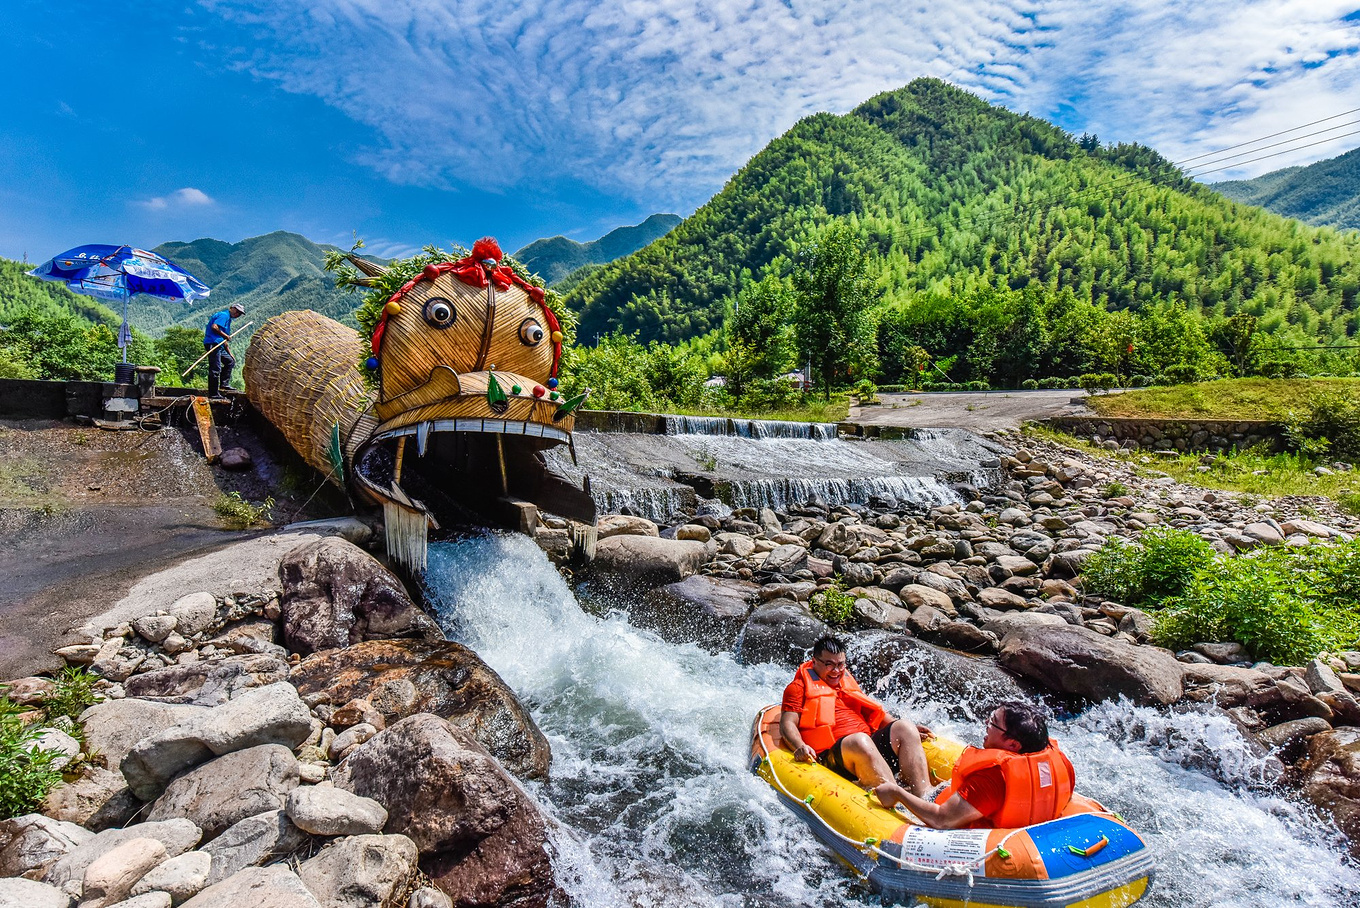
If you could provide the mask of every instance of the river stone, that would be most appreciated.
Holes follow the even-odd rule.
[[[190,851],[167,860],[148,872],[133,888],[133,895],[137,896],[157,891],[167,893],[175,905],[190,898],[207,886],[213,859],[211,854],[206,851]]]
[[[1243,528],[1242,534],[1264,545],[1277,545],[1283,542],[1283,536],[1280,532],[1278,527],[1264,521],[1250,524]]]
[[[247,867],[228,878],[207,888],[182,904],[180,908],[290,908],[323,908],[298,877],[284,865],[277,864],[267,867]]]
[[[707,527],[696,524],[685,524],[676,529],[674,538],[684,541],[696,541],[702,543],[708,543],[712,537],[712,533]]]
[[[169,894],[161,891],[151,891],[116,903],[110,908],[172,908],[173,900]]]
[[[432,713],[468,731],[512,772],[525,778],[546,778],[551,757],[550,746],[528,712],[505,682],[469,648],[449,641],[384,640],[364,642],[345,649],[316,654],[302,661],[293,671],[291,680],[308,702],[342,704],[358,698],[366,699],[381,713],[387,726],[416,713]],[[640,539],[649,537],[614,537]]]
[[[30,814],[0,821],[0,877],[21,875],[44,870],[93,838],[94,834],[78,825],[38,814]]]
[[[287,660],[288,656],[287,651],[279,644],[280,630],[277,622],[264,618],[254,618],[235,622],[225,627],[221,633],[207,642],[218,649],[238,654],[263,654]]]
[[[173,615],[149,615],[134,619],[131,623],[133,630],[144,639],[153,643],[162,643],[177,627],[178,620]]]
[[[134,838],[103,854],[89,865],[83,876],[81,908],[106,908],[123,900],[130,895],[134,886],[145,874],[165,860],[167,856],[164,844],[152,838]]]
[[[353,835],[330,845],[298,867],[298,875],[312,892],[325,894],[327,908],[369,908],[382,905],[397,904],[391,900],[404,893],[417,871],[418,849],[411,839],[403,835]]]
[[[365,550],[338,537],[327,537],[300,545],[288,552],[279,563],[279,577],[282,584],[281,617],[285,645],[291,651],[305,655],[322,650],[342,647],[372,639],[414,638],[432,642],[443,640],[443,634],[433,620],[414,604],[400,580]]]
[[[998,636],[965,620],[954,620],[944,623],[936,632],[939,641],[950,648],[967,652],[992,652],[998,647]]]
[[[1003,611],[1025,610],[1031,606],[1030,601],[1016,594],[1000,588],[993,587],[981,590],[977,596],[979,604],[985,607]]]
[[[121,773],[95,766],[86,766],[79,779],[54,787],[43,800],[42,811],[55,819],[67,821],[97,832],[109,828],[120,827],[131,821],[143,804],[130,791]]]
[[[126,681],[123,687],[128,697],[153,699],[165,702],[210,706],[220,705],[248,690],[287,680],[289,667],[285,660],[272,655],[246,654],[169,666],[136,675]]]
[[[1250,661],[1250,653],[1242,644],[1235,642],[1206,642],[1195,644],[1191,649],[1204,655],[1216,663],[1227,664],[1246,661]]]
[[[1302,788],[1305,796],[1346,835],[1352,856],[1360,857],[1360,728],[1338,728],[1331,731],[1315,734],[1308,739],[1308,755],[1302,766],[1303,777]]]
[[[289,818],[301,829],[312,834],[328,836],[370,834],[380,832],[387,822],[387,812],[378,802],[332,786],[306,786],[294,789],[289,795],[285,809]]]
[[[1069,623],[1060,615],[1034,611],[1016,611],[991,615],[981,624],[982,628],[1003,638],[1013,630],[1024,628],[1033,628],[1043,626],[1064,626]]]
[[[919,635],[926,636],[932,635],[949,621],[949,617],[943,612],[934,606],[922,604],[910,613],[908,626],[909,630]]]
[[[227,754],[202,765],[175,779],[152,805],[147,817],[150,822],[185,816],[202,828],[205,840],[211,840],[232,825],[247,817],[283,807],[289,792],[299,784],[297,761],[288,748],[277,744],[265,744]]]
[[[918,574],[914,586],[926,586],[944,593],[955,602],[971,602],[974,598],[968,591],[965,585],[957,576],[951,577],[937,570],[937,565]]]
[[[1078,577],[1081,572],[1082,566],[1089,557],[1094,554],[1094,550],[1088,549],[1078,549],[1062,552],[1056,552],[1045,560],[1041,570],[1045,576],[1057,579],[1070,579]]]
[[[862,546],[860,535],[856,531],[856,527],[843,522],[837,522],[828,525],[817,538],[815,546],[835,554],[846,555],[852,554]]]
[[[889,571],[879,583],[879,587],[897,593],[910,584],[914,583],[921,570],[915,567],[895,567]]]
[[[713,537],[719,554],[732,555],[738,558],[744,558],[752,554],[756,547],[755,541],[749,536],[740,533],[730,532],[722,532]]]
[[[151,838],[163,844],[167,856],[177,856],[190,850],[200,841],[202,833],[198,826],[186,819],[173,819],[161,822],[143,822],[127,828],[106,830],[97,834],[55,862],[44,874],[43,881],[61,887],[72,881],[83,880],[86,871],[94,861],[123,844],[136,838]]]
[[[203,632],[217,622],[217,603],[214,596],[207,592],[197,592],[186,595],[177,600],[166,610],[168,614],[176,619],[176,632],[187,637]]]
[[[423,714],[401,720],[358,748],[334,771],[335,786],[375,800],[388,809],[385,833],[407,835],[420,851],[422,867],[435,883],[461,905],[502,905],[518,902],[545,904],[558,891],[546,847],[545,822],[528,796],[472,736],[435,716]]]
[[[250,690],[220,706],[195,715],[136,744],[121,762],[121,769],[133,793],[144,800],[154,800],[174,776],[210,758],[265,744],[283,744],[289,749],[299,746],[311,733],[311,713],[291,684],[283,682]]]
[[[1283,722],[1265,729],[1257,733],[1257,738],[1264,744],[1273,749],[1287,752],[1313,735],[1331,731],[1331,725],[1325,720],[1317,716]]]
[[[1305,669],[1305,680],[1310,691],[1316,695],[1320,695],[1324,693],[1346,693],[1346,689],[1333,669],[1320,659],[1316,658],[1309,662]]]
[[[693,541],[671,540],[647,536],[616,536],[599,540],[591,567],[608,585],[637,588],[651,587],[679,581],[696,573],[708,559],[706,544]]]
[[[808,551],[805,546],[791,543],[778,545],[769,553],[760,568],[760,572],[765,575],[778,574],[788,576],[807,568]]]
[[[771,662],[798,664],[802,662],[813,642],[830,631],[827,625],[813,615],[807,604],[789,599],[776,599],[757,606],[748,617],[737,643],[737,653],[741,662],[748,664]]]
[[[994,561],[995,566],[1009,576],[1027,576],[1039,570],[1039,565],[1026,556],[1008,556],[1004,555],[997,557]]]
[[[1311,693],[1303,682],[1287,675],[1278,677],[1250,668],[1212,664],[1188,665],[1183,666],[1185,673],[1186,699],[1199,702],[1212,702],[1224,709],[1246,707],[1255,711],[1268,723],[1275,724],[1298,718],[1317,717],[1329,720],[1333,717],[1332,708]]]
[[[655,630],[667,641],[675,644],[696,643],[711,650],[730,650],[761,589],[756,584],[745,581],[694,575],[676,583],[666,585],[643,594],[630,611],[630,621]]]
[[[206,876],[206,885],[210,886],[228,878],[246,867],[271,863],[285,858],[303,848],[312,838],[292,822],[282,809],[272,809],[243,818],[229,827],[218,837],[203,847],[202,852],[210,856],[211,863]]]
[[[1000,664],[1007,669],[1061,693],[1097,702],[1123,695],[1139,704],[1169,705],[1182,697],[1185,666],[1168,653],[1152,647],[1136,646],[1118,642],[1082,627],[1045,625],[1014,628],[1003,639],[999,657]]]
[[[62,890],[52,886],[22,878],[0,879],[0,908],[71,908],[72,898]]]
[[[348,728],[336,736],[330,747],[330,759],[337,761],[342,760],[348,750],[372,738],[378,732],[378,728],[367,723],[358,723]]]
[[[642,517],[618,514],[607,514],[599,517],[597,521],[597,539],[601,540],[620,535],[630,535],[658,537],[659,533],[657,525],[652,521]]]
[[[453,903],[448,895],[432,887],[421,887],[413,892],[409,901],[407,908],[454,908]]]
[[[852,619],[859,627],[901,631],[907,629],[912,613],[898,605],[890,604],[875,598],[860,597],[856,599],[852,611]]]
[[[903,587],[900,593],[902,600],[912,611],[924,607],[929,607],[951,617],[958,614],[951,597],[947,593],[929,586],[913,583]]]

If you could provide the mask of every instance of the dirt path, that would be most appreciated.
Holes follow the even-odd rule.
[[[1089,412],[1084,405],[1072,402],[1085,397],[1085,392],[1078,389],[1059,390],[880,394],[881,404],[850,408],[848,421],[864,425],[894,426],[922,428],[960,428],[978,432],[1018,427],[1024,421],[1041,419],[1053,416]]]

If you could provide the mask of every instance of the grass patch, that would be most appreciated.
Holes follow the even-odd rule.
[[[75,722],[84,710],[102,699],[94,690],[93,685],[99,678],[82,667],[69,666],[53,679],[54,687],[52,693],[42,702],[49,722],[65,716]]]
[[[1102,416],[1129,418],[1275,420],[1283,420],[1290,409],[1297,409],[1314,393],[1321,391],[1360,395],[1360,378],[1294,379],[1245,378],[1151,388],[1090,397],[1085,403]]]
[[[815,617],[834,627],[842,627],[848,623],[853,613],[855,598],[844,591],[843,583],[838,577],[826,591],[812,594],[809,605]]]
[[[1355,507],[1360,512],[1360,476],[1355,472],[1337,472],[1321,476],[1312,471],[1318,462],[1304,456],[1286,453],[1272,454],[1253,449],[1218,456],[1208,470],[1201,470],[1201,454],[1189,453],[1173,456],[1154,456],[1142,451],[1108,450],[1078,438],[1037,425],[1028,425],[1022,431],[1031,437],[1083,451],[1094,456],[1128,463],[1136,473],[1146,476],[1165,474],[1186,485],[1208,489],[1236,492],[1266,498],[1293,496],[1318,496],[1335,499],[1342,508]]]
[[[4,696],[0,696],[0,819],[7,819],[31,812],[61,779],[61,772],[53,765],[60,755],[56,752],[37,748],[39,730],[36,725],[25,724],[19,717],[27,709],[14,703]]]
[[[269,497],[259,504],[253,504],[243,499],[239,492],[220,495],[212,507],[229,528],[241,530],[265,524],[272,518],[273,498]]]

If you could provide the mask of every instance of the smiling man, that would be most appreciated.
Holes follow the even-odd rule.
[[[865,694],[847,669],[844,642],[828,635],[813,643],[810,660],[800,665],[793,681],[786,688],[782,699],[781,735],[799,762],[817,762],[866,787],[880,786],[898,776],[903,786],[918,795],[924,795],[930,788],[927,766],[920,739],[933,735],[927,727],[890,716],[881,704]]]

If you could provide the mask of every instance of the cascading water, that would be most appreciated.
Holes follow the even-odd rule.
[[[722,436],[761,439],[790,439],[835,440],[837,427],[835,423],[815,423],[772,420],[740,419],[725,417],[691,416],[669,414],[664,416],[664,426],[666,435],[689,435]]]
[[[553,833],[559,882],[579,905],[616,906],[877,904],[877,898],[861,890],[747,766],[749,727],[759,706],[777,701],[792,672],[786,666],[740,666],[730,655],[671,645],[629,624],[624,611],[586,612],[535,544],[522,536],[490,535],[431,545],[426,587],[448,635],[476,650],[525,701],[554,748],[550,782],[530,786],[541,807],[561,824]],[[1122,813],[1151,843],[1160,864],[1146,906],[1203,906],[1354,905],[1360,898],[1360,873],[1346,863],[1334,832],[1285,798],[1250,790],[1262,770],[1227,719],[1107,703],[1055,724],[1053,731],[1076,766],[1080,789]],[[894,661],[874,690],[897,712],[907,711],[943,733],[977,743],[987,704],[1014,691],[1000,674],[994,683],[945,683],[940,662],[911,651]],[[1207,753],[1218,754],[1213,777],[1191,768]],[[855,651],[851,663],[867,660],[869,653]]]

